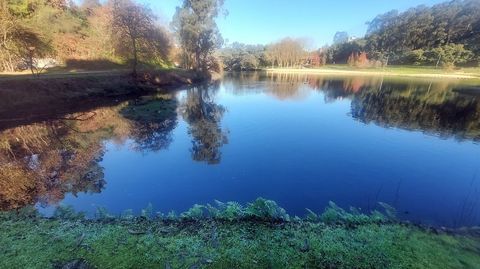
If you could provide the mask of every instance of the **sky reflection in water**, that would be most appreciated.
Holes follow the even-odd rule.
[[[379,200],[395,207],[402,218],[440,225],[465,225],[480,224],[478,201],[480,148],[476,141],[480,138],[480,105],[476,97],[457,94],[451,90],[458,82],[447,81],[399,80],[376,78],[329,78],[314,76],[249,74],[227,75],[222,83],[179,91],[172,96],[164,95],[128,101],[117,106],[97,109],[91,123],[67,123],[70,127],[83,130],[85,138],[75,138],[73,154],[54,168],[48,166],[46,156],[33,157],[25,153],[30,169],[43,171],[28,172],[33,179],[56,180],[58,185],[46,184],[36,197],[26,201],[12,198],[17,204],[37,202],[40,208],[60,203],[72,205],[78,210],[93,212],[97,206],[104,206],[116,214],[130,207],[138,212],[152,202],[156,211],[182,211],[197,203],[210,203],[214,200],[248,202],[260,196],[275,200],[291,214],[304,215],[306,207],[321,212],[330,200],[345,208],[353,206],[368,210],[376,208]],[[92,143],[82,158],[77,146],[86,142]],[[7,141],[16,128],[0,131]],[[45,124],[58,129],[61,124],[53,122],[35,124],[40,128]],[[56,131],[57,135],[71,136],[68,130]],[[81,157],[85,165],[70,166]],[[13,169],[18,171],[23,164],[17,164]],[[166,112],[161,109],[166,106],[172,109]]]

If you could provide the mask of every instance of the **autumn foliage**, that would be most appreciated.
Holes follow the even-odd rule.
[[[362,67],[368,67],[370,62],[369,61],[366,52],[359,52],[361,53],[356,52],[352,52],[350,56],[348,58],[347,62],[349,66]]]
[[[47,58],[52,64],[61,64],[71,59],[82,60],[107,60],[117,63],[140,63],[162,65],[168,64],[171,45],[171,35],[166,29],[157,23],[156,18],[148,7],[131,0],[83,1],[81,5],[77,5],[75,1],[55,0],[20,0],[14,1],[0,0],[0,66],[0,71],[14,71],[37,68],[44,66]]]

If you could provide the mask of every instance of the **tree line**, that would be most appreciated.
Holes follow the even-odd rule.
[[[221,49],[219,53],[219,57],[222,61],[223,65],[226,70],[233,70],[237,71],[244,70],[253,70],[266,67],[297,68],[305,65],[310,56],[306,48],[306,41],[303,39],[296,39],[288,37],[268,45],[249,45],[236,42]]]
[[[200,71],[215,70],[253,70],[266,67],[292,68],[321,66],[327,64],[347,64],[358,67],[383,66],[393,64],[426,65],[449,68],[457,66],[478,66],[480,59],[480,0],[454,0],[429,7],[419,6],[402,12],[392,11],[379,15],[369,22],[367,34],[361,38],[350,37],[347,32],[337,32],[332,45],[313,50],[307,48],[305,40],[288,37],[267,45],[251,45],[235,43],[223,47],[224,42],[215,20],[226,13],[223,0],[184,0],[176,10],[171,25],[161,25],[149,7],[132,0],[85,0],[80,4],[65,0],[0,0],[0,71],[16,71],[20,69],[30,69],[34,74],[40,72],[52,62],[65,62],[70,59],[93,61],[106,61],[124,65],[129,64],[136,75],[138,65],[155,66],[179,66]]]
[[[326,55],[327,63],[340,63],[358,66],[385,66],[390,64],[411,65],[421,65],[451,68],[458,66],[478,66],[480,59],[480,0],[454,0],[435,5],[431,7],[423,6],[418,6],[402,12],[395,10],[377,16],[367,24],[368,28],[366,35],[362,38],[352,38],[345,32],[337,32],[332,45],[324,49]]]
[[[216,63],[212,60],[213,51],[221,46],[223,42],[215,21],[223,5],[223,0],[185,0],[178,8],[172,23],[173,32],[165,25],[158,24],[158,19],[149,7],[132,0],[85,0],[77,6],[74,1],[60,0],[0,0],[0,71],[16,71],[29,68],[34,74],[39,72],[53,62],[64,62],[70,59],[93,61],[106,60],[114,63],[130,65],[135,75],[139,64],[158,66],[171,66],[175,63],[186,68],[202,70],[210,68]]]
[[[453,68],[457,66],[478,66],[480,61],[480,0],[454,0],[429,7],[419,6],[400,12],[395,10],[379,15],[369,22],[366,35],[361,38],[350,37],[347,32],[337,32],[334,37],[332,45],[323,47],[313,51],[305,48],[305,43],[298,39],[287,38],[265,46],[254,46],[235,43],[223,49],[220,54],[226,69],[231,70],[247,70],[262,67],[315,67],[327,64],[346,64],[358,67],[379,67],[392,64],[417,65],[427,65],[448,68]]]
[[[449,67],[461,64],[478,64],[480,53],[480,0],[454,0],[429,7],[421,6],[410,9],[404,12],[392,11],[378,16],[368,23],[368,27],[364,48],[372,58],[393,63],[402,64],[441,65]]]

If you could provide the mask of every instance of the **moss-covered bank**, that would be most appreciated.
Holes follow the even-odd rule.
[[[28,216],[9,213],[1,213],[0,248],[0,268],[480,268],[480,240],[476,236],[443,233],[393,221],[377,213],[367,216],[354,211],[348,212],[331,205],[320,217],[311,212],[305,219],[284,219],[285,213],[275,204],[265,200],[258,200],[244,208],[236,208],[237,203],[222,204],[223,208],[207,206],[196,206],[177,217],[170,215],[151,218],[148,209],[143,211],[142,217],[134,217],[129,213],[123,214],[121,218],[113,218],[100,209],[97,220],[86,220],[68,210],[62,209],[56,213],[54,218],[43,218],[33,214]]]

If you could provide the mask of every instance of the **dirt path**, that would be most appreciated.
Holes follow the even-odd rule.
[[[125,69],[123,70],[111,70],[89,71],[70,71],[60,72],[44,73],[40,75],[40,78],[56,78],[77,77],[100,76],[106,76],[123,74],[127,75],[131,70]],[[0,73],[0,80],[8,80],[27,79],[36,78],[30,73],[24,72],[18,73]]]

